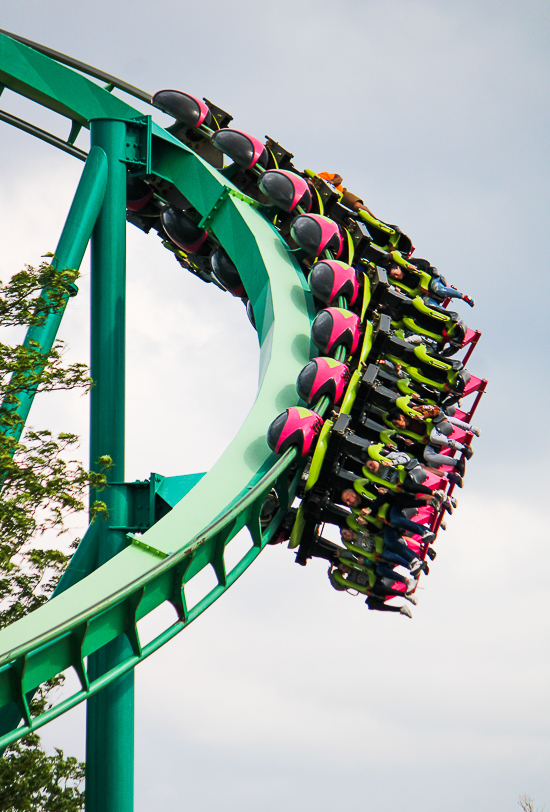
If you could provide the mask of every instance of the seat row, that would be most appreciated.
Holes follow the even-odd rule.
[[[368,608],[411,615],[408,603],[416,603],[415,592],[421,573],[429,573],[428,560],[437,557],[433,544],[447,514],[457,505],[452,491],[463,486],[466,464],[473,454],[471,439],[481,432],[470,423],[487,383],[465,368],[480,337],[449,304],[461,300],[473,308],[474,300],[453,288],[429,261],[413,257],[412,240],[396,226],[379,221],[357,196],[342,188],[340,176],[295,169],[293,155],[269,137],[264,143],[247,133],[230,128],[231,116],[211,103],[175,90],[163,90],[153,96],[153,103],[176,120],[170,131],[219,170],[273,224],[299,263],[318,308],[310,336],[318,352],[297,377],[297,406],[285,410],[268,428],[267,442],[277,455],[297,449],[295,467],[302,471],[296,503],[284,519],[274,542],[288,540],[301,566],[315,556],[329,561],[329,581],[334,589],[365,595]],[[183,267],[244,301],[252,325],[255,318],[236,267],[192,205],[173,186],[153,176],[144,179],[128,176],[128,219],[145,231],[155,230]],[[267,500],[262,522],[266,527],[278,508],[276,493]]]

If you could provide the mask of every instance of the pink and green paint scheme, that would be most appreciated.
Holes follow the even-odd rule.
[[[349,369],[345,364],[329,357],[318,357],[309,362],[299,374],[296,385],[299,396],[310,405],[324,395],[328,396],[332,404],[338,404],[343,396],[346,385],[349,380]]]
[[[320,311],[313,322],[311,330],[312,341],[324,354],[331,355],[341,346],[345,346],[349,353],[353,355],[359,344],[361,333],[361,324],[359,316],[345,309],[331,307]]]
[[[258,181],[259,190],[276,205],[284,211],[291,212],[299,206],[307,213],[311,207],[312,203],[311,193],[307,181],[295,173],[290,171],[276,169],[266,171]]]
[[[313,411],[302,407],[290,407],[276,417],[269,427],[267,435],[267,441],[270,448],[276,453],[281,454],[291,447],[297,447],[300,456],[304,457],[309,454],[323,424],[323,419]]]
[[[359,291],[359,285],[355,269],[346,263],[336,260],[322,260],[313,265],[308,279],[308,283],[311,291],[316,298],[329,305],[337,301],[339,297],[345,297],[348,306],[353,306],[357,299]]]
[[[215,132],[211,137],[211,141],[214,146],[229,157],[240,166],[245,169],[252,169],[258,165],[265,169],[267,165],[268,155],[266,148],[257,138],[241,131],[227,128],[224,128]]]
[[[325,216],[313,214],[304,214],[295,218],[291,225],[291,235],[296,244],[305,251],[308,255],[317,257],[325,251],[332,251],[338,259],[342,251],[343,243],[337,223]]]

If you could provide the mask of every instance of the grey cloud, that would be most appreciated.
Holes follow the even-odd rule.
[[[345,806],[406,809],[416,812],[514,809],[520,791],[548,803],[547,603],[546,434],[544,423],[548,396],[548,156],[548,8],[539,2],[350,2],[282,2],[274,6],[246,2],[185,4],[96,3],[93,10],[60,0],[42,9],[26,0],[4,10],[2,26],[82,59],[149,90],[172,85],[210,98],[234,114],[236,126],[260,136],[268,132],[296,155],[297,165],[339,172],[370,207],[414,237],[418,255],[430,257],[455,285],[476,298],[476,309],[460,308],[466,320],[485,332],[470,369],[491,379],[478,419],[483,430],[457,512],[438,541],[438,553],[413,621],[367,613],[361,602],[329,591],[324,566],[295,567],[285,549],[268,550],[216,607],[138,671],[138,812],[163,804],[164,808],[328,810]],[[130,232],[128,469],[134,474],[191,472],[209,466],[235,433],[254,395],[258,349],[240,304],[186,277],[152,239]],[[80,170],[70,159],[3,127],[4,181],[0,206],[3,250],[2,275],[54,246]],[[86,432],[86,401],[57,397],[33,413],[33,420]],[[209,413],[209,430],[197,438],[191,429],[193,393],[213,377],[225,388],[226,403]],[[64,325],[74,358],[86,358],[86,279]],[[74,739],[83,714],[78,711],[43,734],[51,745],[83,747]],[[61,128],[66,125],[4,93],[1,104]]]

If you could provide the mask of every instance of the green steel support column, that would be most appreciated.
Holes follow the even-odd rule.
[[[104,202],[92,237],[91,374],[95,383],[91,395],[90,451],[92,468],[100,456],[108,455],[115,461],[107,479],[120,482],[124,480],[125,345],[126,166],[124,162],[126,142],[126,125],[124,121],[112,119],[96,119],[91,122],[91,143],[103,149],[108,159],[108,177]],[[87,716],[87,743],[86,812],[133,812],[134,756],[134,676],[132,672],[117,680],[88,701]],[[98,566],[104,563],[126,546],[126,535],[124,531],[109,530],[109,525],[123,527],[127,522],[127,508],[124,489],[106,489],[98,496],[108,504],[109,518],[100,524],[99,557]],[[131,650],[126,637],[122,635],[89,657],[89,676],[92,681],[126,658]]]

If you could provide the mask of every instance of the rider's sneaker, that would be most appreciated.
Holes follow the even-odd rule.
[[[419,560],[417,560],[413,565],[410,570],[410,573],[413,578],[416,578],[417,576],[422,570],[423,561]]]
[[[463,486],[463,480],[459,473],[452,471],[447,474],[448,481],[452,483],[461,489]]]
[[[436,534],[430,531],[429,531],[425,533],[424,533],[421,538],[423,542],[427,542],[428,544],[432,543],[435,539],[436,538]]]

